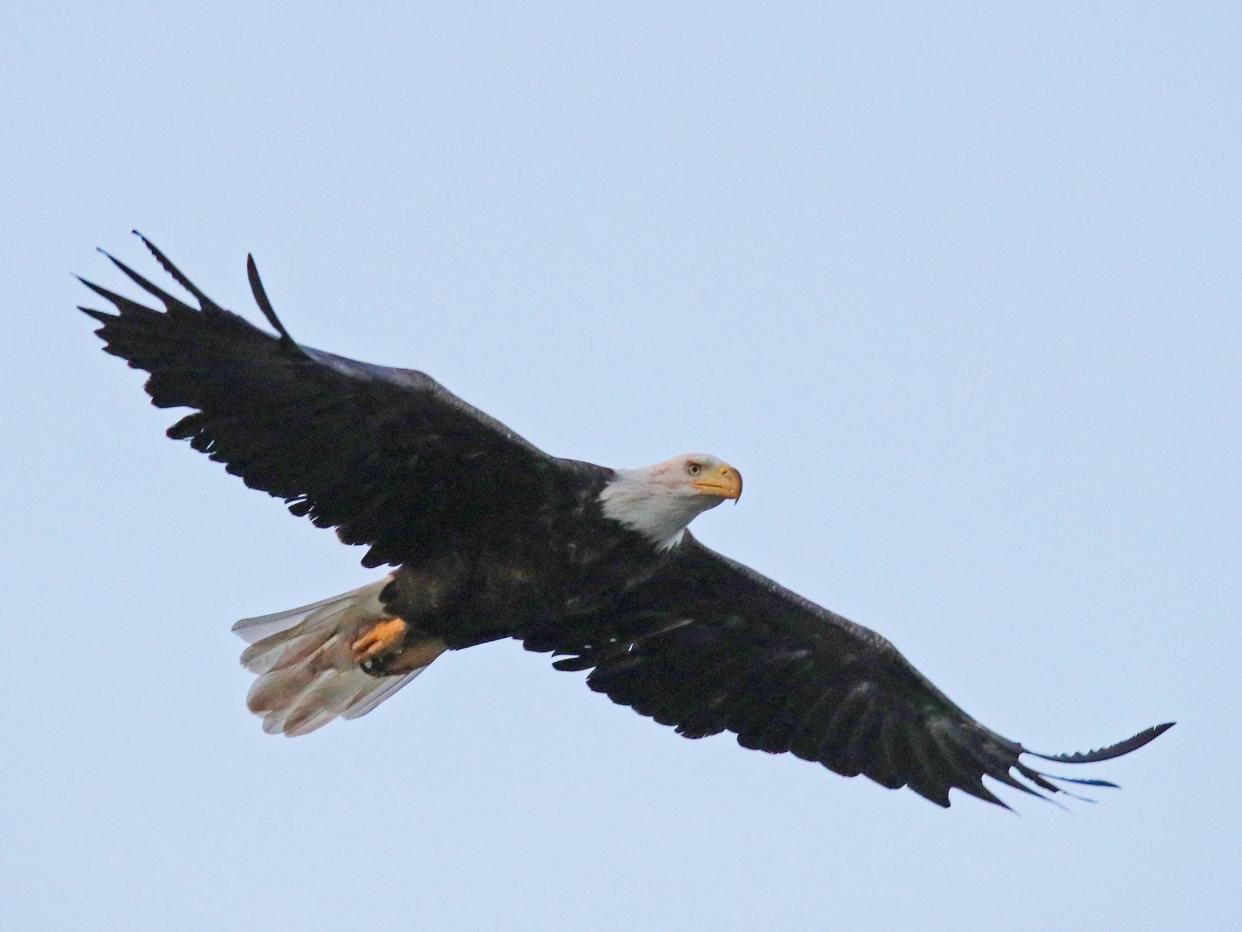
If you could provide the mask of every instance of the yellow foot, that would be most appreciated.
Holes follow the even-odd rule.
[[[365,668],[368,663],[381,655],[391,653],[401,648],[409,628],[407,624],[402,618],[392,618],[379,621],[355,641],[351,645],[356,661]]]

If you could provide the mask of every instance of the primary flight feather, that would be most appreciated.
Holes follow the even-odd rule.
[[[157,310],[84,280],[113,310],[81,309],[99,322],[106,351],[151,374],[145,386],[156,406],[192,409],[168,430],[254,487],[284,499],[290,511],[365,547],[364,566],[394,568],[371,585],[297,609],[238,622],[234,629],[249,643],[241,660],[257,676],[246,700],[269,732],[298,735],[372,710],[444,653],[503,638],[519,638],[528,649],[554,653],[558,670],[586,670],[588,686],[692,739],[730,730],[744,747],[794,754],[847,776],[862,774],[889,788],[907,786],[938,805],[948,807],[952,788],[1003,806],[983,776],[1031,794],[1066,792],[1056,781],[1109,786],[1105,781],[1050,777],[1023,760],[1030,751],[983,726],[948,699],[881,636],[810,602],[702,545],[686,529],[698,514],[742,493],[741,473],[715,456],[689,453],[643,469],[614,469],[548,455],[421,372],[358,362],[298,344],[273,311],[252,259],[247,262],[250,285],[275,337],[217,305],[143,237],[159,265],[195,300],[191,305],[110,256],[119,270],[163,307]],[[1131,752],[1172,726],[1151,727],[1125,741],[1087,753],[1033,756],[1068,764],[1097,762]]]

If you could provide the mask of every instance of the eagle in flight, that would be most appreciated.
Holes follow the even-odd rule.
[[[646,468],[618,469],[548,455],[422,372],[363,363],[298,344],[275,314],[250,257],[248,281],[274,336],[214,303],[144,237],[153,258],[198,304],[175,296],[109,255],[116,267],[163,308],[155,309],[83,279],[83,284],[114,307],[112,312],[80,308],[98,321],[105,350],[150,374],[145,387],[156,407],[192,409],[166,431],[322,528],[333,527],[343,543],[367,546],[363,565],[391,569],[370,585],[295,609],[240,621],[233,628],[248,644],[240,659],[256,677],[246,700],[269,734],[304,735],[335,719],[365,716],[444,654],[503,638],[518,638],[528,650],[554,653],[559,670],[588,671],[587,686],[691,739],[732,731],[741,746],[815,761],[844,776],[863,774],[887,788],[905,787],[946,808],[953,789],[1005,806],[981,779],[985,776],[1033,795],[1068,792],[1059,782],[1111,786],[1107,781],[1049,776],[1027,763],[1026,754],[1061,764],[1097,763],[1136,750],[1172,726],[1159,724],[1116,744],[1086,753],[1039,755],[987,728],[952,702],[880,635],[817,605],[703,545],[686,529],[697,515],[743,493],[739,470],[711,454],[684,454]]]

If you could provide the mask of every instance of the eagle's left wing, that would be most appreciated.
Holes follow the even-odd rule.
[[[816,605],[746,567],[709,550],[688,535],[663,573],[627,595],[618,605],[573,633],[566,629],[531,633],[526,646],[571,655],[555,662],[559,669],[589,669],[589,686],[692,739],[731,730],[743,747],[794,754],[849,777],[862,774],[891,789],[907,786],[938,805],[949,806],[949,789],[956,788],[992,803],[1005,805],[982,783],[985,775],[1028,793],[1067,792],[1053,780],[1109,786],[1106,781],[1050,777],[1022,761],[1027,748],[988,729],[954,704],[880,635]],[[1087,753],[1036,756],[1063,764],[1103,761],[1138,749],[1172,725],[1155,726],[1117,744]]]
[[[251,259],[247,268],[255,298],[277,335],[271,335],[213,302],[145,238],[158,263],[196,300],[197,307],[162,289],[114,258],[115,266],[163,307],[150,307],[83,279],[85,285],[114,306],[114,313],[81,308],[102,325],[98,331],[107,351],[150,373],[146,388],[155,406],[193,409],[169,429],[169,437],[185,440],[252,486],[284,499],[292,513],[310,518],[318,527],[334,527],[344,543],[369,545],[365,566],[409,562],[429,544],[443,546],[525,530],[543,508],[573,487],[578,470],[596,468],[551,457],[496,420],[463,401],[424,372],[367,364],[295,343],[272,309]]]

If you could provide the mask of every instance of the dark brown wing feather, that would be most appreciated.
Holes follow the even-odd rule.
[[[319,527],[335,527],[345,543],[370,545],[363,562],[369,566],[407,562],[426,546],[469,541],[472,536],[502,533],[507,522],[528,523],[530,512],[553,501],[566,474],[553,459],[487,415],[471,407],[422,372],[366,364],[297,345],[276,317],[250,260],[247,267],[257,303],[281,337],[273,337],[215,303],[144,239],[161,266],[198,301],[198,308],[185,303],[110,256],[120,270],[164,306],[159,311],[91,283],[83,283],[116,307],[116,314],[81,308],[104,325],[98,330],[107,351],[150,373],[146,388],[156,406],[195,408],[168,430],[169,437],[185,440],[252,486],[285,500],[294,514],[307,516]]]
[[[1027,749],[983,726],[953,703],[881,636],[798,596],[757,573],[706,548],[689,536],[667,569],[582,630],[588,635],[574,644],[565,629],[543,639],[536,632],[527,645],[572,655],[556,662],[560,669],[590,669],[589,686],[692,739],[730,730],[742,746],[775,753],[790,752],[848,777],[862,774],[891,789],[906,786],[939,805],[948,807],[953,787],[987,801],[1004,805],[982,782],[985,775],[1028,793],[1066,792],[1052,780],[1110,786],[1106,781],[1048,777],[1019,760]],[[1143,746],[1171,725],[1153,727],[1119,744],[1089,753],[1048,757],[1062,763],[1085,763],[1108,759]]]

